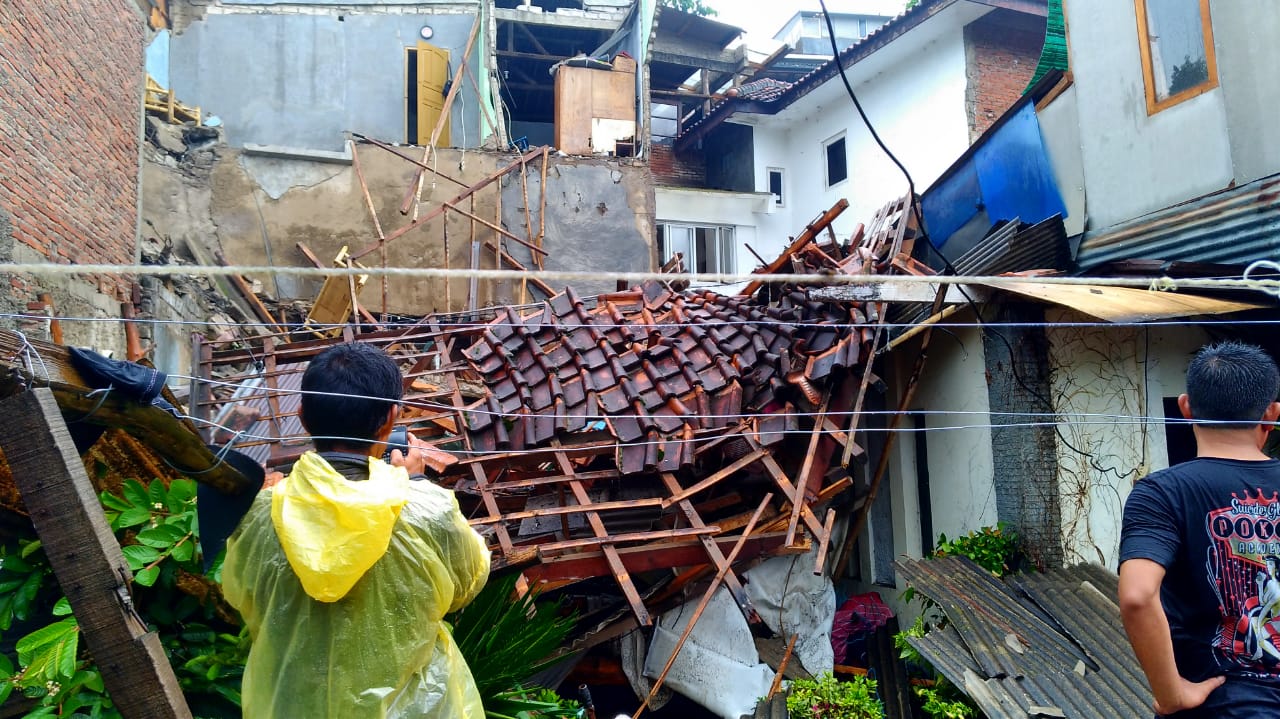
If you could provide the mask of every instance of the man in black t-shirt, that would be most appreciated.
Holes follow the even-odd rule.
[[[1156,713],[1179,718],[1256,719],[1280,717],[1280,463],[1260,451],[1280,412],[1280,374],[1273,360],[1257,347],[1232,341],[1201,349],[1187,371],[1187,392],[1177,400],[1184,418],[1196,421],[1197,459],[1154,473],[1135,485],[1125,505],[1120,553],[1120,608],[1126,632],[1154,692]]]

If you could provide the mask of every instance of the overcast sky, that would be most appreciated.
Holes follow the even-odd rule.
[[[819,0],[704,0],[704,2],[717,10],[716,20],[741,27],[756,38],[761,39],[772,37],[795,12],[803,10],[820,10]],[[897,15],[905,5],[906,0],[826,0],[828,10],[832,12],[861,12],[874,14]]]

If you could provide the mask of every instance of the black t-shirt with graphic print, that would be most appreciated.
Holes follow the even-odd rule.
[[[1208,716],[1220,719],[1280,717],[1280,460],[1253,461],[1201,458],[1154,473],[1136,484],[1124,506],[1120,562],[1140,558],[1155,561],[1166,569],[1160,596],[1170,624],[1176,660],[1180,675],[1194,682],[1225,674],[1229,682],[1214,692],[1200,710],[1176,714],[1179,719]]]

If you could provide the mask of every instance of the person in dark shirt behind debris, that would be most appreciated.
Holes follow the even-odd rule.
[[[1154,693],[1156,714],[1184,719],[1271,719],[1280,715],[1280,507],[1280,462],[1261,452],[1268,435],[1280,413],[1280,374],[1273,360],[1257,346],[1226,342],[1202,349],[1191,362],[1187,375],[1187,392],[1177,400],[1183,416],[1206,423],[1192,425],[1197,444],[1197,459],[1154,473],[1136,484],[1124,508],[1120,555],[1120,607],[1125,629]]]
[[[442,618],[474,600],[489,576],[489,554],[484,542],[461,515],[454,494],[427,481],[410,481],[423,470],[428,449],[413,439],[405,457],[397,449],[390,465],[380,458],[400,411],[402,377],[394,362],[382,351],[364,344],[345,344],[328,349],[311,362],[303,376],[301,419],[319,451],[305,453],[287,477],[261,493],[229,541],[223,571],[224,595],[241,613],[253,637],[242,689],[243,715],[248,719],[403,719],[483,719],[483,710],[475,683]]]

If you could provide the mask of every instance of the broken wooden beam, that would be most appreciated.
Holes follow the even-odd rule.
[[[755,274],[776,274],[789,265],[792,256],[812,241],[844,211],[850,205],[846,199],[841,199],[835,205],[813,221],[804,230],[779,257]],[[749,283],[738,295],[745,296],[752,296],[764,283],[758,279]]]
[[[151,405],[144,405],[116,393],[91,394],[95,389],[88,386],[72,364],[68,350],[62,346],[23,337],[16,332],[0,330],[0,370],[4,370],[0,386],[10,394],[29,386],[48,386],[67,419],[124,430],[162,457],[177,471],[229,494],[238,493],[247,483],[246,478],[230,464],[217,459],[201,437],[164,409]],[[40,359],[29,368],[21,361],[28,349]]]
[[[133,609],[129,589],[132,576],[119,544],[110,528],[97,495],[73,443],[53,391],[39,387],[0,402],[0,445],[61,589],[65,593],[85,641],[113,701],[123,716],[133,719],[190,719],[191,712],[157,634],[149,629]]]

